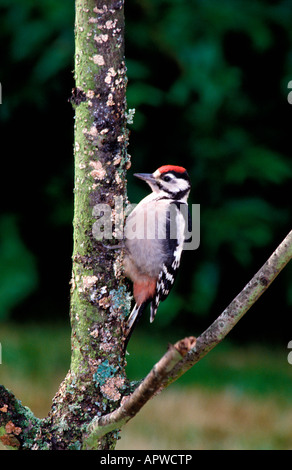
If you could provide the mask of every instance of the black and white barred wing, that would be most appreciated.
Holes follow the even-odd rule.
[[[182,204],[186,210],[188,205],[178,202],[172,204],[174,210],[169,217],[167,229],[168,233],[167,242],[167,250],[169,254],[168,262],[164,263],[158,277],[155,296],[150,305],[150,322],[153,322],[160,302],[166,299],[174,283],[178,270],[180,264],[181,256],[185,239],[185,230],[186,226],[190,231],[190,218],[187,210],[180,211]]]
[[[173,264],[166,266],[164,263],[162,269],[160,272],[156,286],[156,294],[154,298],[151,303],[150,310],[150,322],[153,322],[160,302],[166,299],[174,283],[176,276],[177,270],[179,266],[180,262],[180,255],[176,258],[174,258]]]

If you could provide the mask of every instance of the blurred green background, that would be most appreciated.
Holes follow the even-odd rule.
[[[128,174],[128,189],[130,202],[138,202],[149,190],[131,176],[135,172],[151,172],[164,163],[179,164],[188,169],[193,185],[190,202],[201,204],[201,243],[199,249],[184,257],[177,282],[169,297],[160,307],[154,325],[149,326],[148,315],[142,319],[129,346],[128,370],[130,378],[135,376],[135,360],[139,365],[137,378],[141,378],[164,351],[166,344],[188,334],[199,335],[227,305],[265,261],[291,228],[291,129],[292,107],[287,101],[288,83],[292,78],[292,0],[220,0],[126,0],[126,59],[129,81],[127,95],[128,107],[136,110],[130,137],[129,152],[132,156],[132,166]],[[69,283],[71,272],[73,198],[73,136],[74,114],[69,100],[73,86],[74,50],[74,2],[70,0],[0,0],[0,81],[2,85],[2,103],[0,107],[1,144],[0,285],[0,314],[3,363],[0,367],[0,378],[41,415],[47,413],[49,389],[53,394],[69,365]],[[269,428],[263,417],[273,404],[275,416],[292,416],[288,397],[291,387],[291,366],[287,361],[287,344],[291,340],[292,268],[288,265],[271,287],[232,332],[226,349],[205,359],[184,386],[184,392],[178,390],[176,403],[190,398],[190,386],[194,383],[200,409],[204,409],[205,392],[210,399],[210,421],[217,403],[220,410],[230,401],[230,432],[226,438],[223,429],[203,430],[208,418],[202,414],[197,430],[185,437],[185,446],[208,448],[248,447],[265,448],[291,448],[291,431],[286,424],[276,420],[277,430],[270,439],[264,433],[261,443],[253,437],[231,441],[237,430],[238,406],[246,400],[257,427]],[[125,445],[130,449],[136,436],[135,430]],[[170,437],[159,444],[175,448]],[[144,446],[158,445],[145,437]],[[237,381],[243,372],[244,378],[239,387]],[[267,389],[263,399],[257,399]]]

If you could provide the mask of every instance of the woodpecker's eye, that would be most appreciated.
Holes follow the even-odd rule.
[[[164,176],[163,175],[161,179],[166,182],[167,182],[171,181],[171,177],[167,175]]]

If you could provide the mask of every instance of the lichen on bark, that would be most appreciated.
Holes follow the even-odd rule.
[[[124,359],[122,344],[122,327],[129,294],[125,288],[122,270],[118,268],[122,259],[121,251],[107,250],[95,237],[92,229],[98,215],[97,204],[105,204],[113,211],[117,196],[126,202],[126,171],[129,167],[129,158],[127,154],[126,103],[126,69],[124,61],[124,14],[122,1],[76,0],[75,42],[75,87],[72,93],[71,101],[75,109],[75,141],[74,145],[75,163],[74,208],[74,237],[70,315],[72,331],[71,336],[72,349],[70,370],[53,401],[53,406],[48,420],[49,428],[56,427],[55,438],[65,448],[82,448],[82,434],[93,417],[106,413],[118,406],[125,380]],[[114,448],[117,433],[108,435],[93,445],[99,449]]]
[[[75,60],[75,76],[76,86],[73,91],[72,100],[75,110],[75,190],[73,267],[71,286],[72,361],[71,366],[71,377],[80,384],[92,394],[92,384],[101,395],[95,402],[103,401],[103,412],[107,409],[105,402],[110,402],[113,394],[105,395],[106,381],[97,382],[98,372],[106,361],[115,373],[108,378],[112,387],[114,376],[116,384],[123,384],[125,379],[123,354],[121,342],[122,332],[121,325],[124,318],[124,307],[127,303],[128,293],[122,288],[123,280],[122,270],[117,269],[117,264],[121,263],[121,253],[106,249],[94,236],[92,229],[97,215],[94,209],[98,204],[106,204],[113,212],[117,196],[122,198],[126,203],[126,171],[129,167],[129,158],[127,154],[126,103],[125,93],[126,87],[126,69],[124,61],[124,19],[123,2],[113,0],[105,2],[89,0],[85,1],[76,0],[76,11],[75,38],[76,43]],[[118,390],[115,390],[115,397],[119,396]],[[118,294],[120,303],[116,299]]]

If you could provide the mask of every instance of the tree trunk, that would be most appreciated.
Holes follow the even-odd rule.
[[[126,151],[127,137],[125,112],[126,71],[124,61],[124,20],[123,1],[116,1],[76,0],[75,38],[76,42],[75,61],[75,74],[76,86],[72,99],[76,108],[75,135],[75,198],[73,268],[71,294],[72,358],[70,371],[65,381],[66,395],[59,393],[56,398],[56,409],[51,418],[59,423],[64,415],[64,405],[68,408],[68,427],[61,439],[63,445],[67,445],[65,435],[69,434],[68,445],[83,445],[81,432],[94,416],[106,413],[118,406],[121,396],[120,390],[125,386],[124,357],[121,341],[122,335],[121,325],[130,302],[121,274],[121,250],[107,250],[96,237],[93,229],[97,217],[108,216],[110,225],[115,222],[110,218],[120,202],[126,199],[126,171],[128,160]],[[115,448],[116,434],[111,433],[96,443],[96,448],[103,449]]]
[[[124,358],[121,327],[125,314],[129,313],[130,297],[125,288],[121,267],[122,250],[107,250],[98,238],[98,231],[94,231],[94,225],[105,215],[116,214],[115,210],[122,209],[126,198],[126,169],[130,166],[127,155],[126,104],[125,94],[126,86],[126,70],[124,62],[124,17],[123,0],[76,0],[75,43],[75,78],[76,84],[71,100],[75,110],[75,159],[74,240],[70,314],[72,331],[72,356],[70,369],[53,400],[52,410],[46,420],[38,420],[6,391],[1,392],[15,404],[10,406],[5,417],[13,424],[13,416],[21,410],[23,421],[18,420],[16,428],[22,429],[18,434],[8,427],[5,444],[28,449],[79,449],[87,447],[84,437],[87,426],[94,417],[109,413],[119,405],[125,386]],[[118,434],[113,431],[92,444],[90,448],[103,449],[114,449]],[[111,237],[111,217],[107,226],[110,230],[106,235]],[[105,239],[106,244],[112,243]]]
[[[102,415],[117,406],[121,397],[120,389],[125,385],[124,360],[121,342],[122,333],[121,323],[129,301],[121,276],[121,251],[108,250],[95,238],[93,228],[96,221],[95,216],[103,216],[99,208],[108,208],[113,211],[118,197],[126,198],[125,172],[128,164],[126,149],[127,137],[125,113],[126,107],[125,93],[126,81],[124,58],[124,19],[123,2],[113,0],[106,2],[90,0],[76,0],[75,50],[75,74],[76,86],[72,99],[76,108],[75,135],[75,198],[73,268],[71,294],[72,358],[70,371],[65,381],[66,393],[59,392],[55,400],[56,407],[51,420],[59,422],[64,419],[64,407],[68,407],[68,425],[61,439],[62,445],[83,447],[81,430],[97,415]],[[115,448],[116,434],[111,433],[96,443],[96,448],[103,449]]]

